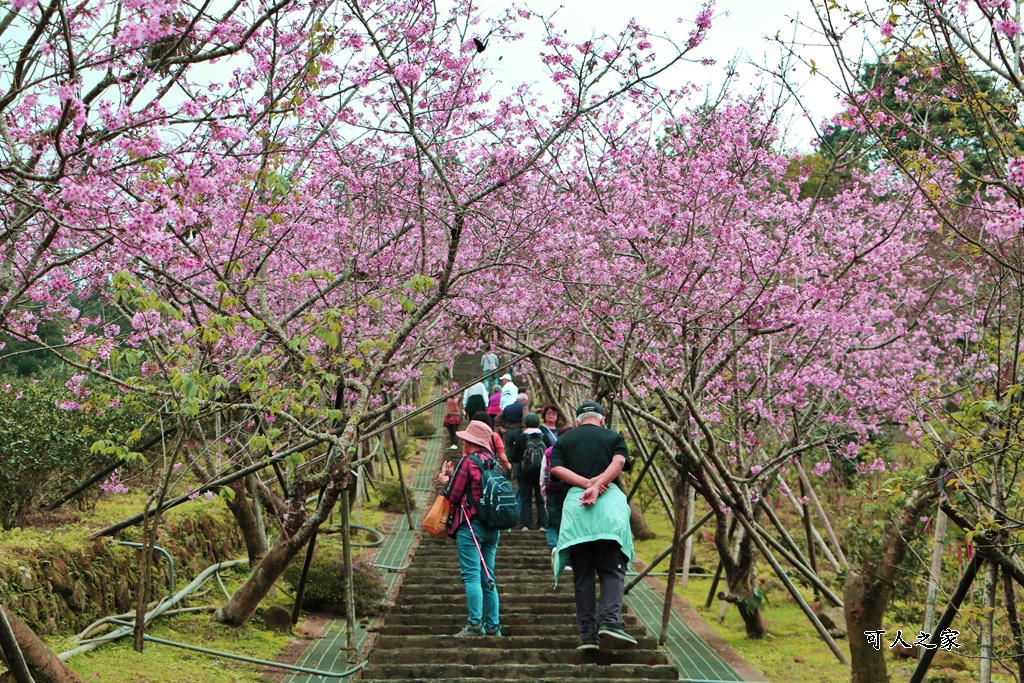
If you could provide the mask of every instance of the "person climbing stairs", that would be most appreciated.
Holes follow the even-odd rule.
[[[529,679],[559,683],[580,679],[595,683],[679,680],[678,672],[633,614],[623,611],[628,631],[638,636],[638,645],[626,650],[579,651],[571,576],[564,576],[557,591],[553,585],[550,557],[544,534],[537,532],[503,533],[498,548],[496,571],[501,607],[501,636],[453,637],[465,624],[464,595],[454,543],[449,539],[437,539],[424,534],[393,605],[385,616],[361,681],[425,680],[482,681],[493,683]]]

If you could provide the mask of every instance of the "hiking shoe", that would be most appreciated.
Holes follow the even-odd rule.
[[[480,625],[467,624],[461,631],[453,636],[457,638],[478,637],[485,635],[484,628]]]
[[[608,625],[600,627],[598,633],[600,637],[606,641],[612,641],[608,644],[613,644],[622,647],[631,647],[637,645],[637,640],[621,629]]]
[[[502,636],[500,626],[498,627],[485,627],[485,635],[490,636]]]
[[[599,639],[594,636],[590,636],[586,637],[582,637],[576,649],[580,651],[599,651],[600,649]]]

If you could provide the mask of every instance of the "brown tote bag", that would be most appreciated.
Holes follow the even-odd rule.
[[[439,538],[443,538],[447,536],[447,526],[451,509],[451,505],[447,498],[439,494],[424,518],[423,525],[424,530],[431,535]]]

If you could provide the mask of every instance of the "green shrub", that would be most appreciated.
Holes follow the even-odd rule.
[[[84,401],[66,386],[69,374],[48,370],[35,380],[0,379],[0,469],[0,526],[6,529],[24,523],[27,515],[38,507],[42,500],[68,489],[112,461],[111,456],[92,451],[93,444],[102,439],[114,443],[124,443],[134,429],[144,424],[145,410],[130,397],[117,392],[114,396],[106,396],[99,389]],[[77,379],[71,381],[74,386],[90,385]]]
[[[380,509],[391,512],[406,512],[404,499],[400,483],[396,481],[384,483],[377,487],[377,492],[380,498],[379,505]],[[410,511],[416,510],[416,503],[410,494],[409,501]]]
[[[436,433],[436,427],[428,414],[421,414],[408,420],[407,425],[409,435],[416,438],[422,438],[431,436]]]
[[[316,549],[307,576],[302,602],[305,609],[344,615],[346,608],[342,550],[338,545],[331,543],[321,543]],[[382,573],[369,562],[358,560],[352,564],[356,615],[361,617],[379,613],[379,605],[387,590]],[[285,573],[285,578],[296,589],[300,578],[304,554],[300,554],[289,566]]]

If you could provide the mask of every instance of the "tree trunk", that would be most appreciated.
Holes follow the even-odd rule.
[[[757,587],[754,545],[749,535],[743,534],[737,542],[735,555],[723,557],[728,593],[724,598],[729,602],[735,604],[744,623],[747,636],[751,638],[761,638],[769,633],[763,618],[760,599],[754,592]],[[742,529],[737,529],[735,533],[742,533]]]
[[[746,570],[731,572],[726,569],[726,577],[729,590],[729,601],[736,605],[743,620],[747,636],[751,638],[760,638],[765,636],[768,632],[763,616],[759,598],[755,599],[754,592],[757,584],[752,562]]]
[[[315,531],[325,520],[337,501],[339,494],[338,486],[332,482],[325,489],[324,494],[313,513],[295,527],[285,526],[276,537],[271,547],[259,561],[251,575],[230,598],[226,604],[215,612],[212,618],[217,622],[241,627],[250,620],[259,604],[266,596],[292,560],[309,541]],[[300,500],[304,499],[305,493],[296,490],[294,494]]]
[[[910,493],[898,518],[889,526],[883,539],[881,557],[865,556],[860,567],[851,568],[844,586],[844,607],[851,653],[851,683],[885,683],[889,681],[883,647],[876,651],[863,634],[868,631],[881,630],[883,619],[896,575],[909,547],[921,529],[920,516],[937,502],[939,491],[935,481],[941,472],[941,467],[935,464],[928,476],[929,482],[917,487]]]
[[[213,620],[217,622],[235,626],[243,626],[251,619],[261,601],[268,593],[302,546],[291,543],[280,534],[270,549],[259,562],[252,574],[232,596],[226,604],[214,613]]]
[[[642,512],[634,501],[629,501],[630,513],[630,526],[634,539],[639,540],[650,540],[656,538],[656,534],[652,530],[646,521]]]
[[[237,523],[245,543],[250,566],[256,565],[266,552],[266,548],[263,542],[263,536],[260,532],[260,527],[252,506],[246,496],[246,480],[238,480],[229,485],[234,494],[231,498],[228,506]]]
[[[12,612],[1,607],[7,617],[27,665],[36,683],[83,683],[82,679],[65,664],[61,662],[39,637],[21,620]],[[14,679],[13,675],[9,672],[0,676],[0,683],[13,683]]]
[[[872,572],[856,567],[848,573],[844,586],[844,602],[852,664],[851,683],[887,683],[889,679],[884,655],[886,644],[882,644],[880,650],[875,650],[864,635],[866,631],[880,630],[887,604],[891,585],[879,579]]]

